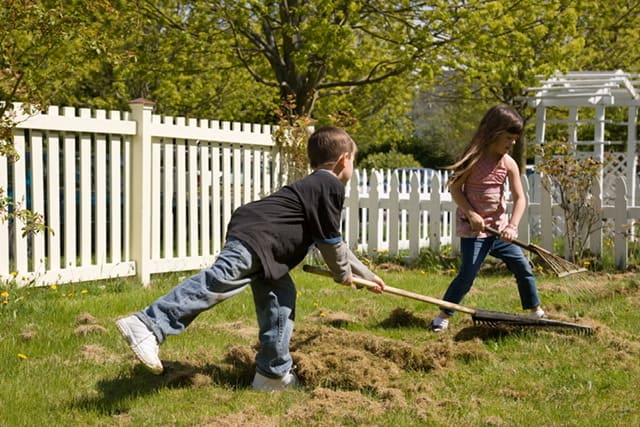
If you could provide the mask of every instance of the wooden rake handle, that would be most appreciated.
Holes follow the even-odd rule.
[[[512,239],[511,242],[525,249],[536,252],[541,250],[547,252],[545,249],[538,246],[536,246],[530,243],[526,243],[522,241],[516,239]],[[501,233],[497,230],[493,228],[486,226],[485,225],[484,231],[485,231],[497,237],[500,237]]]
[[[473,315],[477,312],[474,309],[431,297],[394,287],[385,284],[384,289],[384,293],[392,294],[432,304],[444,308],[458,311]],[[329,270],[314,266],[308,265],[304,265],[302,269],[306,272],[333,278],[333,274]],[[353,283],[357,285],[369,288],[377,288],[379,285],[374,282],[355,276],[353,276]]]
[[[550,252],[543,248],[533,244],[520,241],[514,238],[511,242],[523,248],[536,253],[542,252],[546,253],[551,254]],[[483,231],[487,232],[499,238],[501,234],[498,230],[488,226],[485,226]],[[468,222],[465,218],[463,221]]]

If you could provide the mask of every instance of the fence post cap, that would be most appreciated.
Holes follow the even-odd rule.
[[[129,102],[129,105],[139,105],[141,104],[145,106],[154,106],[155,104],[155,102],[144,98],[137,98]]]

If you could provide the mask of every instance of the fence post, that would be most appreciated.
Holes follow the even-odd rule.
[[[149,285],[150,279],[150,266],[149,268],[151,233],[151,168],[152,164],[151,151],[152,136],[150,131],[152,114],[155,103],[146,99],[138,98],[129,103],[132,114],[132,118],[136,123],[136,133],[133,138],[131,149],[131,164],[129,165],[132,177],[131,182],[130,199],[131,213],[130,224],[131,230],[130,251],[132,260],[136,263],[136,275],[145,287]]]

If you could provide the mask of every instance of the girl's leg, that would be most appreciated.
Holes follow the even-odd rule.
[[[540,306],[540,301],[537,290],[535,278],[529,261],[524,254],[521,248],[514,244],[497,239],[490,254],[503,260],[509,269],[515,276],[520,297],[521,303],[523,309],[534,309]]]
[[[280,378],[285,376],[292,367],[292,360],[289,350],[289,344],[293,330],[295,317],[296,289],[290,276],[288,274],[277,280],[256,279],[251,283],[259,328],[259,334],[260,348],[256,356],[256,371],[260,374],[270,378]]]
[[[252,279],[254,275],[262,269],[261,263],[255,254],[239,240],[232,239],[227,242],[212,266],[185,280],[167,294],[161,297],[136,315],[155,335],[159,343],[163,342],[168,335],[175,335],[181,333],[199,314],[230,297],[242,291]]]
[[[494,237],[489,237],[485,238],[461,238],[461,260],[460,269],[457,275],[450,284],[443,298],[446,301],[458,304],[462,301],[464,297],[469,291],[480,269],[488,254],[495,239]],[[441,308],[441,316],[448,317],[454,314],[454,310]]]

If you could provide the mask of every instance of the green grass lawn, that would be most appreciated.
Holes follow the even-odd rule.
[[[0,426],[61,425],[134,426],[301,426],[418,426],[640,426],[640,403],[637,398],[640,381],[640,333],[640,275],[595,275],[580,279],[540,276],[538,284],[545,311],[553,318],[592,325],[596,333],[591,336],[556,330],[534,329],[514,330],[473,325],[469,315],[458,313],[445,333],[436,335],[426,329],[438,308],[416,300],[341,287],[329,279],[297,271],[293,272],[298,288],[297,320],[291,348],[304,388],[271,394],[250,389],[257,330],[250,291],[246,291],[199,317],[184,334],[169,338],[160,351],[167,372],[156,377],[140,367],[113,325],[118,317],[139,309],[177,284],[186,274],[155,275],[151,287],[145,290],[133,278],[43,288],[3,289],[0,298]],[[520,313],[514,280],[507,275],[486,273],[480,277],[463,304],[470,307]],[[415,271],[377,271],[390,285],[440,299],[452,276]]]

